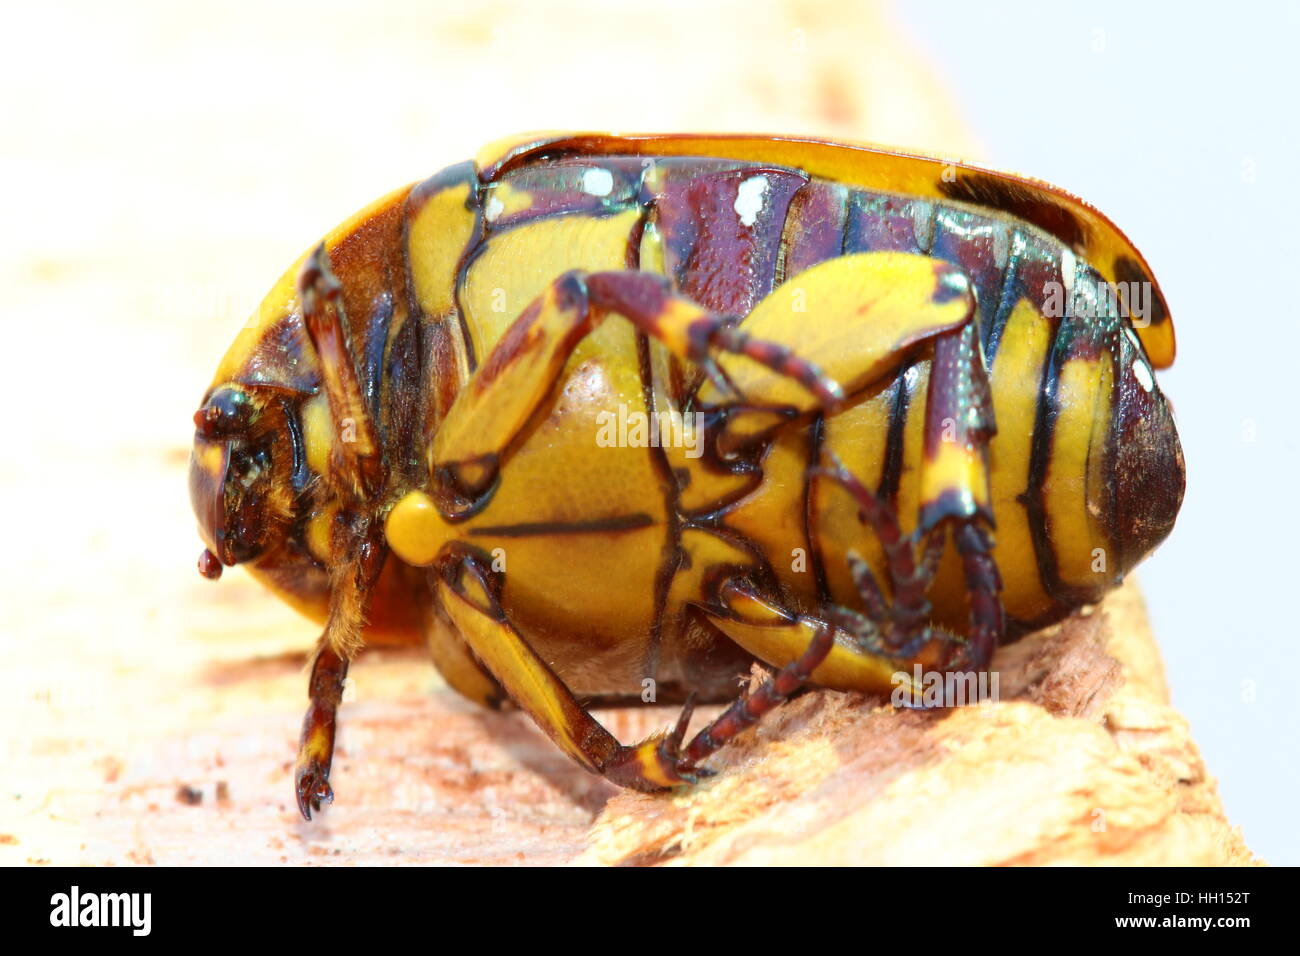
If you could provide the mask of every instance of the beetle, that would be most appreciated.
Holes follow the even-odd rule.
[[[349,661],[365,641],[389,637],[424,642],[450,686],[485,706],[517,705],[582,766],[626,787],[656,792],[707,776],[702,760],[804,685],[882,693],[916,674],[985,671],[997,644],[1097,600],[1169,534],[1182,500],[1185,467],[1172,413],[1154,378],[1175,356],[1172,318],[1144,258],[1105,216],[1066,192],[1026,177],[875,147],[789,137],[574,134],[519,137],[385,197],[341,225],[285,273],[224,357],[196,415],[189,488],[205,546],[199,568],[209,578],[236,563],[324,626],[313,660],[294,788],[304,817],[333,797],[329,779],[338,708]],[[590,715],[590,703],[686,702],[676,726],[637,744],[622,744]],[[687,743],[684,735],[696,700],[731,704]],[[756,661],[774,673],[749,695],[735,695]]]

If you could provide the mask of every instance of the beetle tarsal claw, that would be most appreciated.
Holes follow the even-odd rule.
[[[296,773],[296,790],[298,807],[304,819],[311,821],[313,809],[319,813],[322,803],[328,804],[333,802],[334,795],[328,780],[328,770],[314,760],[299,768]]]
[[[686,783],[692,784],[714,775],[714,771],[698,767],[688,761],[681,753],[682,745],[696,705],[696,693],[692,692],[688,697],[675,725],[658,743],[657,757],[668,773]]]
[[[681,750],[695,705],[695,694],[692,692],[672,729],[664,733],[653,735],[633,746],[620,747],[613,758],[603,769],[605,776],[620,785],[643,791],[654,792],[694,784],[714,775],[714,771],[695,766],[684,757]]]

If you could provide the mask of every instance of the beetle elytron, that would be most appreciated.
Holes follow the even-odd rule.
[[[237,562],[325,627],[315,658],[295,780],[303,815],[328,799],[336,710],[349,660],[367,637],[395,636],[425,640],[448,683],[481,704],[516,703],[580,764],[624,786],[657,791],[707,774],[700,761],[802,685],[886,691],[897,671],[985,669],[998,641],[1096,600],[1168,534],[1183,498],[1183,459],[1172,417],[1152,374],[1174,360],[1172,321],[1142,257],[1110,222],[1085,203],[1037,181],[883,149],[783,138],[573,134],[517,140],[387,196],[340,227],[282,278],[224,358],[197,414],[190,488],[205,545],[199,569],[211,578]],[[592,718],[583,702],[631,701],[687,701],[673,731],[624,746]],[[777,672],[682,746],[692,701],[729,701],[756,660]],[[619,440],[597,440],[617,414]]]

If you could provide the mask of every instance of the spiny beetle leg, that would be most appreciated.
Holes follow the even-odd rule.
[[[333,795],[328,779],[332,764],[339,707],[350,659],[362,646],[361,634],[368,597],[379,577],[388,553],[382,542],[382,524],[360,515],[335,527],[331,547],[339,562],[332,574],[329,617],[319,643],[309,682],[309,706],[304,718],[295,773],[295,796],[304,819],[311,820],[311,809],[319,810],[322,801],[331,803]]]
[[[955,669],[969,669],[980,670],[988,667],[994,651],[1002,639],[1005,626],[1004,613],[1000,595],[1002,585],[998,568],[991,554],[992,544],[991,537],[984,528],[971,521],[960,524],[955,535],[958,552],[961,556],[970,604],[970,630],[969,639],[962,652],[950,665]]]
[[[927,624],[930,607],[925,595],[935,576],[946,540],[945,526],[936,527],[924,537],[918,561],[915,542],[902,534],[894,511],[867,488],[831,453],[829,465],[815,471],[838,482],[853,496],[864,519],[872,526],[883,549],[895,601],[882,609],[883,597],[867,565],[854,552],[848,555],[851,572],[868,613],[865,617],[842,607],[827,612],[836,624],[859,637],[871,650],[883,645],[893,657],[911,658],[933,640],[947,646],[940,664],[945,670],[985,669],[1004,631],[1000,575],[991,554],[992,540],[977,509],[968,519],[947,519],[955,526],[954,537],[965,575],[970,609],[968,636],[964,639]]]
[[[313,665],[309,686],[310,704],[303,721],[295,778],[297,804],[305,820],[311,820],[313,810],[319,811],[322,802],[333,802],[333,792],[328,781],[334,750],[338,707],[342,700],[343,688],[349,661],[327,644],[322,644]]]
[[[790,697],[808,681],[814,670],[826,659],[833,645],[833,628],[824,624],[818,627],[812,640],[805,651],[795,660],[779,670],[775,676],[766,681],[755,690],[738,698],[719,716],[697,734],[688,745],[679,768],[699,773],[694,765],[711,755],[745,729]]]
[[[923,625],[931,610],[925,595],[937,569],[937,553],[941,553],[942,538],[936,543],[937,531],[927,542],[921,562],[917,562],[913,540],[903,534],[894,510],[864,485],[833,453],[827,452],[828,465],[814,470],[814,474],[827,477],[838,483],[854,497],[863,520],[870,525],[883,550],[886,568],[894,598],[892,605],[882,608],[883,598],[868,567],[854,553],[848,556],[851,571],[865,605],[877,624],[881,625],[886,637],[901,645],[913,632]]]
[[[980,520],[990,527],[994,523],[987,456],[990,439],[996,432],[990,385],[975,322],[938,338],[935,342],[927,393],[920,479],[921,508],[917,524],[922,534],[938,527],[941,522]]]

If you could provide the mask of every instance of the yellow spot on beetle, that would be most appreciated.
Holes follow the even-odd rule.
[[[433,501],[423,491],[411,491],[397,503],[389,514],[385,524],[385,533],[389,546],[400,559],[413,566],[426,566],[433,562],[447,537],[447,526]]]

